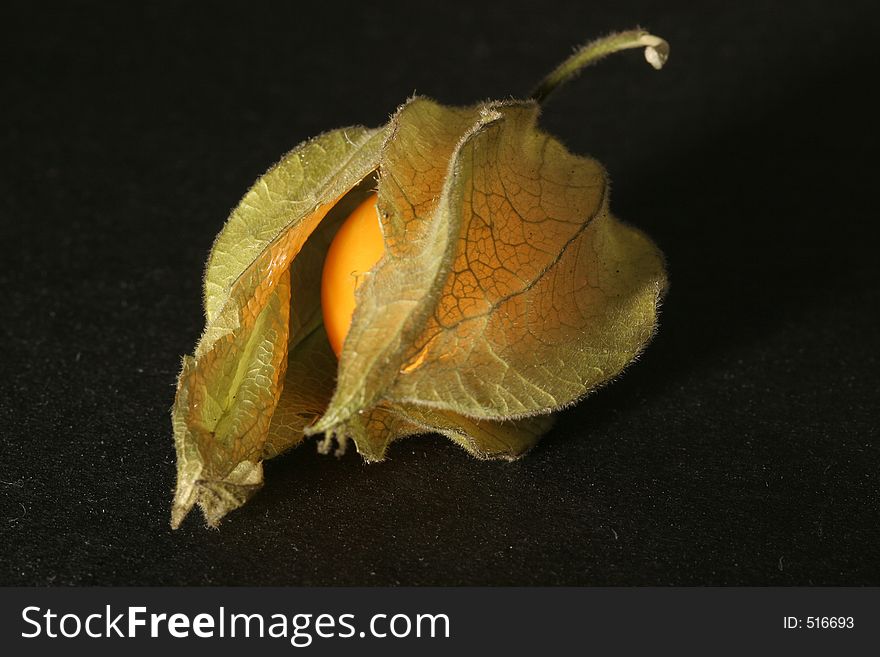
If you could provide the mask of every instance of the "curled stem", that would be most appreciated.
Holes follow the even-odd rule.
[[[584,68],[618,51],[643,47],[645,58],[657,71],[662,68],[669,56],[669,44],[664,40],[641,29],[635,29],[606,36],[589,43],[579,48],[544,78],[529,96],[541,104],[559,86],[567,82],[578,74]]]

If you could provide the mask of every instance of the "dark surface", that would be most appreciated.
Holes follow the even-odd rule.
[[[877,197],[876,52],[870,3],[539,3],[458,9],[444,3],[374,7],[322,3],[307,16],[243,2],[238,8],[152,6],[134,14],[72,2],[59,9],[6,10],[0,61],[0,225],[3,352],[0,361],[0,584],[880,584],[878,464]],[[558,94],[546,108],[543,125],[573,149],[604,161],[614,180],[613,209],[654,237],[668,256],[672,284],[655,343],[621,379],[562,415],[557,427],[529,456],[513,464],[476,462],[448,441],[427,436],[398,443],[384,464],[365,466],[357,455],[321,458],[309,444],[266,465],[266,488],[213,532],[195,514],[175,533],[167,525],[175,471],[169,416],[180,355],[191,352],[201,330],[200,283],[207,250],[229,211],[256,177],[297,142],[329,128],[355,123],[378,125],[414,90],[452,104],[521,94],[584,39],[640,23],[672,42],[670,65],[657,74],[634,52],[604,62]]]

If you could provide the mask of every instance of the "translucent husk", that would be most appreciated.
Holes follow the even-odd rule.
[[[409,434],[432,432],[447,436],[479,458],[516,458],[531,448],[552,423],[553,412],[573,403],[612,378],[637,357],[655,331],[657,307],[666,285],[662,254],[644,234],[610,215],[607,177],[599,162],[572,154],[537,127],[540,101],[587,64],[618,50],[645,46],[647,60],[659,69],[669,50],[662,40],[639,30],[612,35],[583,47],[547,77],[528,100],[451,108],[420,97],[408,100],[380,130],[355,127],[328,132],[294,149],[257,181],[232,214],[212,247],[205,275],[206,328],[193,356],[184,358],[172,415],[178,459],[178,481],[171,521],[175,528],[197,503],[211,526],[243,503],[263,484],[262,462],[300,443],[306,435],[322,434],[321,451],[340,451],[351,439],[367,461],[382,460],[390,443]],[[318,289],[324,253],[348,210],[376,187],[386,253],[358,289],[356,310],[338,364],[324,333]]]

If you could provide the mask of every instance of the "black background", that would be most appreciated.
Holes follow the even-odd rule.
[[[347,4],[333,3],[152,4],[138,9],[118,3],[23,4],[4,8],[0,98],[0,241],[0,338],[0,584],[747,584],[880,584],[877,414],[877,238],[876,23],[868,2],[708,3],[584,2]],[[422,437],[395,444],[386,463],[366,466],[354,452],[338,460],[317,455],[310,443],[267,464],[265,489],[213,532],[195,514],[175,533],[167,526],[175,470],[169,416],[180,355],[191,352],[203,325],[199,288],[206,254],[225,217],[254,179],[293,145],[324,130],[348,124],[379,125],[413,91],[452,104],[521,95],[583,40],[638,23],[669,39],[673,52],[667,68],[657,74],[634,51],[605,61],[559,93],[546,107],[542,125],[576,151],[600,158],[612,173],[614,212],[652,235],[667,254],[672,284],[655,343],[621,379],[561,415],[558,425],[529,456],[513,464],[475,461],[445,439]]]

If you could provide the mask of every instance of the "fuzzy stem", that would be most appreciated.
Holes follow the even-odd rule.
[[[584,68],[613,53],[623,50],[643,47],[646,60],[657,70],[661,69],[669,55],[669,46],[666,41],[643,30],[638,29],[612,34],[596,40],[581,47],[572,55],[558,66],[541,81],[529,97],[542,104],[554,90],[574,77]]]

